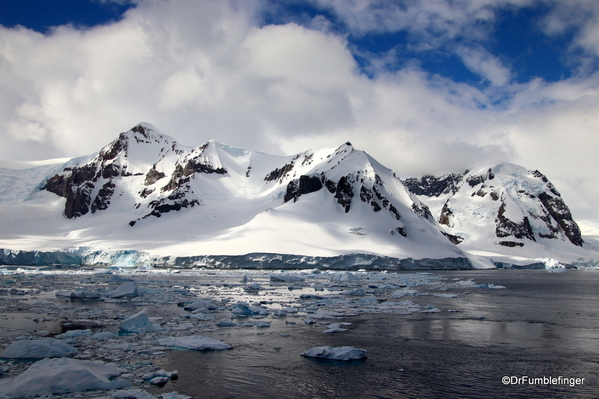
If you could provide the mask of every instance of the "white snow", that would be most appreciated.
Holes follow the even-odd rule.
[[[189,148],[182,146],[150,125],[142,124],[150,133],[147,139],[132,131],[123,134],[129,141],[128,149],[109,161],[120,168],[126,167],[130,174],[115,179],[117,186],[107,209],[72,219],[64,218],[65,199],[48,192],[37,191],[47,178],[60,171],[64,165],[40,166],[25,170],[0,170],[0,182],[11,180],[11,188],[0,192],[0,248],[48,251],[67,248],[86,247],[104,253],[120,250],[144,251],[151,255],[236,255],[258,252],[329,256],[356,253],[376,254],[401,258],[460,258],[464,254],[444,238],[434,222],[416,215],[411,207],[418,200],[410,194],[389,169],[385,168],[365,153],[345,144],[337,148],[315,149],[291,156],[275,156],[232,147],[211,140],[205,147]],[[190,159],[208,163],[213,167],[226,169],[227,173],[196,173],[190,176],[191,198],[197,199],[200,205],[166,213],[159,217],[149,216],[149,204],[158,199],[176,167],[181,167]],[[335,183],[347,175],[355,180],[351,207],[347,213],[326,187],[285,203],[283,199],[288,184],[302,175],[322,175]],[[375,213],[370,203],[360,200],[360,186],[371,189],[375,184],[402,216],[398,221],[387,208]],[[145,175],[152,167],[166,175],[153,184],[145,186]],[[266,176],[286,165],[294,166],[278,180],[265,180]],[[107,147],[94,156],[68,162],[70,166],[88,161],[97,163]],[[94,185],[92,196],[96,195],[107,179],[101,177]],[[132,261],[122,254],[122,265],[127,266]],[[154,191],[143,198],[140,193],[146,188]],[[397,234],[397,228],[405,229],[407,237]]]

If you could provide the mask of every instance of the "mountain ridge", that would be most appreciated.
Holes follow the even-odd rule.
[[[558,240],[560,248],[548,252],[559,261],[570,262],[589,255],[577,226],[558,192],[543,174],[510,164],[501,164],[465,172],[400,180],[394,172],[348,142],[334,148],[313,149],[289,156],[272,155],[230,146],[211,140],[197,147],[183,146],[148,123],[142,123],[123,133],[92,156],[70,160],[61,167],[57,165],[11,173],[23,178],[11,180],[15,191],[10,202],[0,191],[0,247],[43,251],[79,247],[89,247],[107,251],[135,251],[156,257],[239,256],[255,253],[283,254],[287,256],[332,257],[367,254],[396,259],[421,259],[423,264],[441,264],[439,260],[464,259],[481,267],[491,267],[491,262],[510,262],[519,257],[537,265],[545,246],[553,248]],[[475,224],[482,211],[488,214],[482,227]],[[522,214],[521,206],[534,208],[535,213]],[[479,207],[479,215],[471,213],[473,203]]]

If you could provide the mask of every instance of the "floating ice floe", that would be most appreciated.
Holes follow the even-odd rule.
[[[344,295],[355,296],[365,296],[366,293],[364,289],[362,288],[357,288],[352,290],[344,292],[343,293]]]
[[[43,359],[30,366],[25,372],[14,378],[0,381],[0,396],[4,395],[13,398],[25,398],[38,396],[95,390],[105,390],[126,388],[130,386],[130,382],[116,378],[126,372],[113,364],[106,363],[99,361],[79,360],[67,358],[56,358],[54,359]]]
[[[310,318],[315,319],[321,319],[336,318],[345,316],[345,313],[328,310],[318,309],[315,313],[310,315]]]
[[[138,289],[137,285],[135,281],[129,281],[121,285],[113,291],[106,294],[107,298],[115,298],[134,297],[138,296]]]
[[[60,291],[56,291],[55,296],[60,297],[70,298],[89,299],[97,299],[101,298],[101,294],[96,292],[74,290],[76,291],[58,290]]]
[[[93,331],[89,329],[85,329],[87,330],[70,330],[56,336],[56,338],[72,338],[87,337],[92,336]]]
[[[198,335],[192,335],[194,336],[172,337],[160,338],[158,341],[160,345],[170,347],[176,347],[186,349],[202,351],[215,350],[222,350],[231,349],[232,346],[214,338]]]
[[[345,272],[343,273],[336,273],[331,276],[330,280],[333,281],[347,282],[348,281],[357,281],[361,278],[349,272]]]
[[[184,305],[184,310],[191,311],[205,310],[206,311],[216,310],[219,308],[212,301],[208,300],[198,300],[191,303],[189,303]]]
[[[0,356],[1,358],[20,359],[36,359],[51,358],[70,357],[77,354],[77,350],[70,345],[61,341],[51,338],[45,338],[47,339],[33,340],[18,340],[11,343]]]
[[[254,316],[261,315],[265,316],[269,314],[269,310],[265,308],[257,306],[250,306],[244,302],[238,302],[231,311],[234,315],[239,316]]]
[[[348,331],[348,329],[342,328],[340,327],[343,325],[350,324],[352,323],[331,323],[330,325],[329,323],[327,330],[324,331],[324,333],[338,333]]]
[[[303,282],[304,278],[298,276],[285,274],[281,274],[275,275],[271,274],[270,277],[270,281],[273,282],[287,282],[285,283],[294,282]]]
[[[162,328],[158,325],[152,324],[149,319],[146,308],[131,317],[122,321],[119,325],[119,329],[124,332],[133,333],[148,333],[162,331]]]
[[[324,359],[346,361],[357,360],[362,359],[367,357],[367,351],[363,349],[358,349],[354,347],[349,346],[337,347],[334,348],[330,346],[323,346],[319,347],[315,347],[301,354],[301,356],[308,357]]]
[[[150,394],[142,389],[123,389],[116,391],[112,394],[112,398],[117,399],[157,399],[157,397]],[[168,393],[163,393],[159,396],[163,399],[192,399],[192,397],[185,395],[180,394],[175,391]]]

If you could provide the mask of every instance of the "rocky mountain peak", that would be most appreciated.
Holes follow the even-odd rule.
[[[467,173],[406,179],[406,186],[426,202],[428,198],[446,198],[436,218],[449,234],[455,237],[456,243],[467,241],[476,237],[489,237],[495,245],[510,247],[525,247],[527,242],[540,242],[544,240],[557,240],[566,241],[576,246],[582,246],[583,242],[580,230],[560,194],[549,180],[538,170],[530,171],[521,166],[508,163],[501,163],[493,166],[481,166]]]

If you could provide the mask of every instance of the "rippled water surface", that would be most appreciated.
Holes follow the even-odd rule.
[[[169,390],[207,398],[436,398],[450,397],[471,398],[599,398],[599,288],[599,272],[570,270],[566,273],[549,273],[542,271],[499,270],[467,272],[437,272],[449,278],[473,279],[478,283],[492,283],[506,286],[507,290],[453,290],[459,298],[421,297],[419,303],[429,302],[441,309],[441,313],[403,315],[381,314],[362,314],[344,319],[353,324],[348,332],[337,334],[323,334],[321,324],[307,325],[297,318],[273,319],[271,327],[263,330],[227,329],[217,337],[235,346],[231,351],[206,352],[174,351],[154,362],[162,368],[179,370],[181,378],[169,384]],[[368,350],[368,360],[348,363],[311,360],[299,355],[306,350],[321,345],[349,345]],[[518,378],[562,378],[560,384],[504,384],[502,378],[508,376],[513,383]],[[565,379],[584,378],[584,382],[570,387]],[[296,322],[292,329],[286,321]],[[153,389],[154,395],[162,391]]]

